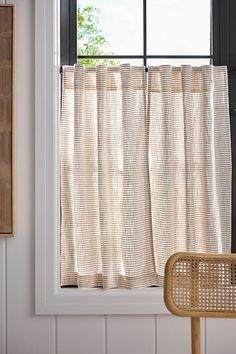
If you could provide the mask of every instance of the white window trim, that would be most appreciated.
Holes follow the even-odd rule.
[[[36,200],[35,208],[35,314],[165,314],[169,313],[164,305],[163,296],[163,289],[159,288],[137,289],[128,290],[118,289],[110,290],[88,289],[61,289],[59,285],[59,158],[59,104],[60,100],[59,47],[59,16],[60,0],[35,0],[35,122],[35,196]]]

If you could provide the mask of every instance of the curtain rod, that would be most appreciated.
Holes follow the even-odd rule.
[[[213,55],[165,55],[117,55],[112,54],[114,55],[79,55],[78,54],[77,59],[110,59],[213,59]]]
[[[236,73],[236,67],[227,67],[228,71],[231,72]],[[59,71],[60,74],[62,74],[63,70],[63,66],[60,66]],[[145,67],[145,71],[148,72],[148,67]]]

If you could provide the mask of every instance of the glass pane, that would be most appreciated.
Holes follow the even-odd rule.
[[[110,54],[129,55],[142,54],[143,43],[142,26],[142,0],[121,0],[117,1],[105,0],[77,0],[78,14],[78,54],[87,55],[103,55]]]
[[[148,15],[147,20],[148,54],[164,55],[175,54],[185,54],[210,55],[210,12],[211,0],[147,0],[147,11]]]
[[[123,64],[128,63],[134,66],[143,66],[143,59],[119,59],[120,64]]]
[[[109,66],[118,66],[121,64],[123,64],[128,63],[135,66],[143,66],[143,60],[141,59],[101,59],[78,59],[78,63],[87,66],[95,66],[98,64],[106,64]]]
[[[169,65],[174,66],[189,65],[196,66],[209,65],[210,63],[210,59],[148,59],[147,64],[149,66]]]

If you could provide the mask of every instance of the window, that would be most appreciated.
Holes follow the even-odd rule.
[[[61,34],[61,56],[62,64],[72,64],[81,62],[88,65],[91,59],[96,59],[98,63],[108,59],[113,60],[116,64],[129,62],[134,65],[142,65],[146,66],[168,64],[177,66],[182,64],[199,65],[209,64],[213,59],[211,32],[211,0],[194,1],[184,0],[180,2],[176,0],[135,0],[111,2],[107,0],[97,0],[96,2],[88,0],[81,0],[73,1],[61,0],[61,15],[62,21]],[[88,50],[89,35],[84,36],[84,24],[77,25],[76,12],[90,14],[84,10],[91,8],[91,23],[98,21],[97,27],[108,44],[101,49],[95,46]],[[88,41],[83,44],[81,37]],[[94,21],[94,17],[98,18]]]
[[[71,6],[75,2],[63,0],[68,15],[64,17],[63,27],[67,23],[62,36],[67,39],[63,42],[67,49],[63,52],[61,61],[59,56],[60,32],[59,10],[62,5],[58,0],[35,0],[36,20],[36,79],[36,208],[36,313],[47,314],[131,314],[166,313],[162,298],[162,294],[157,292],[157,289],[148,289],[144,291],[121,292],[114,290],[101,293],[94,290],[60,289],[58,273],[59,256],[58,203],[59,188],[58,179],[58,125],[60,94],[60,79],[59,70],[61,64],[73,64],[76,60],[75,47],[70,45],[73,40],[70,17],[73,12],[72,7],[68,7],[69,2]],[[212,58],[207,53],[207,60],[211,59],[215,65],[229,65],[231,118],[235,116],[236,98],[236,81],[234,72],[236,67],[236,54],[231,33],[235,33],[235,24],[236,6],[233,1],[228,0],[223,2],[214,0],[212,9],[213,17],[213,34],[211,52]],[[234,143],[235,129],[234,119],[231,119],[232,145],[232,151],[233,161],[235,158],[235,150]],[[233,200],[232,227],[234,235],[236,218],[235,213],[235,190],[233,184]],[[233,250],[236,250],[236,239],[233,238]],[[236,172],[233,164],[233,181]],[[164,59],[171,59],[165,52]],[[142,52],[140,59],[145,59]],[[184,53],[184,58],[188,54]],[[146,57],[147,60],[153,59]]]

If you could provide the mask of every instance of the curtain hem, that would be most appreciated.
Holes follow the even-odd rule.
[[[101,274],[96,274],[90,275],[80,276],[74,273],[67,275],[62,277],[61,282],[61,286],[69,286],[74,285],[79,287],[77,288],[90,288],[101,287],[106,289],[117,288],[124,288],[128,289],[145,287],[158,286],[163,287],[164,277],[160,275],[154,273],[131,277],[119,275],[115,276],[104,276]]]

